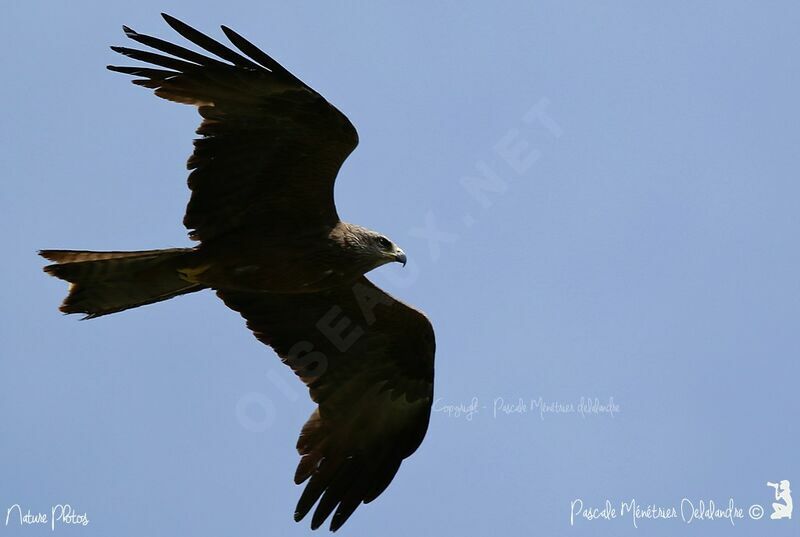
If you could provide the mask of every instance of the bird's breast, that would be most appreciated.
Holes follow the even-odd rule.
[[[189,281],[220,289],[232,289],[284,293],[299,293],[316,292],[342,285],[357,278],[362,274],[335,246],[325,242],[310,244],[291,243],[287,244],[264,244],[255,241],[251,244],[201,246],[187,267],[181,269],[182,276]]]

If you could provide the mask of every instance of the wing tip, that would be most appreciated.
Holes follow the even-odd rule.
[[[193,30],[189,25],[177,18],[164,12],[161,12],[161,16],[169,26],[179,33],[183,34],[182,29],[187,29],[191,31]]]
[[[331,532],[335,532],[343,526],[354,512],[360,503],[360,502],[353,507],[346,510],[347,511],[342,510],[342,505],[339,506],[331,519],[330,525],[329,527]]]

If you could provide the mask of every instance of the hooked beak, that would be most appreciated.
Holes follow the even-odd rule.
[[[405,253],[400,249],[398,248],[395,253],[395,261],[402,263],[403,266],[405,266],[407,261],[407,257]]]

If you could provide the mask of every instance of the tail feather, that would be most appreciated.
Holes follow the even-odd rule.
[[[123,252],[101,252],[62,250],[43,250],[38,253],[55,264],[44,267],[44,271],[70,283],[69,292],[59,309],[65,313],[85,313],[88,319],[168,299],[176,296],[201,290],[205,286],[183,280],[178,271],[185,263],[186,257],[194,250],[187,248]]]

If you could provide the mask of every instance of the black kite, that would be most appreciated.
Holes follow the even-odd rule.
[[[316,505],[311,525],[316,530],[332,512],[331,531],[339,528],[361,503],[371,502],[390,484],[402,461],[416,450],[427,431],[432,401],[435,345],[431,322],[420,312],[390,297],[364,277],[364,273],[394,260],[405,264],[406,254],[382,234],[340,221],[333,201],[334,181],[341,164],[357,145],[357,132],[347,118],[325,99],[240,35],[223,26],[222,30],[240,52],[235,51],[168,15],[163,17],[174,30],[216,58],[122,27],[128,38],[165,54],[112,46],[115,51],[155,67],[107,67],[137,77],[133,83],[153,89],[158,97],[196,106],[203,119],[188,164],[191,195],[184,220],[197,247],[129,252],[103,252],[48,250],[39,253],[55,263],[44,270],[72,284],[60,311],[92,318],[210,288],[231,308],[241,314],[259,341],[271,346],[305,383],[318,406],[302,429],[297,445],[301,458],[294,479],[299,484],[308,480],[294,514],[298,522]]]

